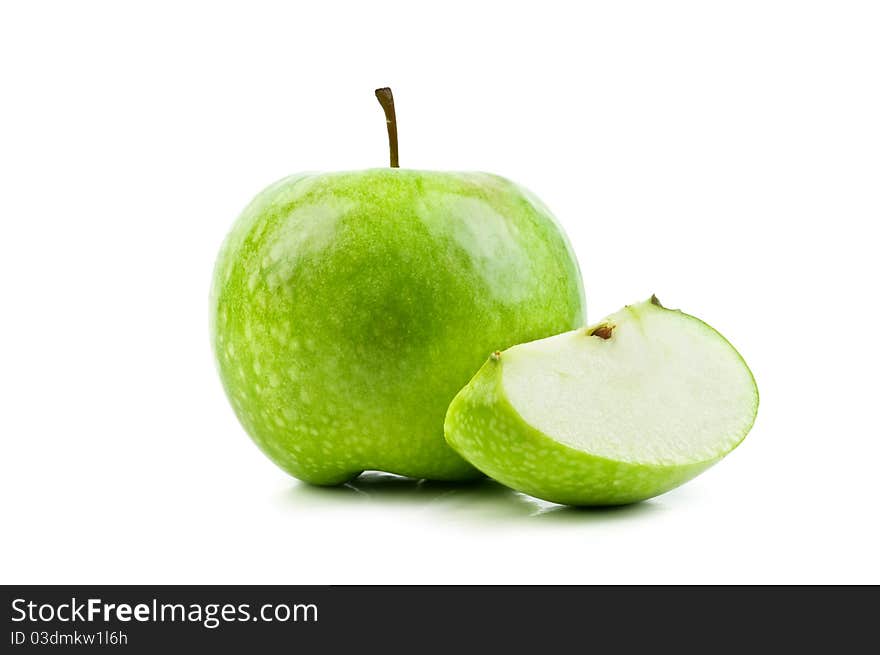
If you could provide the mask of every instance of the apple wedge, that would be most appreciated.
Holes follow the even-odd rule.
[[[676,310],[666,309],[655,298],[626,307],[595,325],[495,352],[450,404],[444,425],[447,442],[475,467],[509,487],[552,502],[575,505],[611,505],[631,503],[659,495],[686,482],[730,453],[745,438],[755,419],[759,401],[755,380],[743,359],[725,338],[701,320]]]

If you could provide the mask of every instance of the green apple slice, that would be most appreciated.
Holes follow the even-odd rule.
[[[444,431],[448,443],[474,466],[509,487],[549,501],[575,505],[617,505],[644,500],[677,487],[719,461],[745,438],[755,419],[759,401],[755,380],[741,356],[722,335],[695,317],[664,307],[655,298],[624,308],[594,326],[527,343],[494,353],[448,408]]]

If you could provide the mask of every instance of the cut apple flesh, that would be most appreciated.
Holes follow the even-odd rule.
[[[628,307],[591,330],[567,333],[514,348],[505,353],[503,384],[509,401],[527,423],[567,446],[599,456],[624,462],[673,465],[711,459],[729,451],[740,441],[751,424],[756,397],[751,374],[736,351],[716,332],[697,319],[650,304]]]
[[[446,440],[474,465],[504,484],[548,500],[572,504],[617,504],[649,498],[681,484],[725,456],[747,435],[757,413],[758,395],[752,374],[736,350],[717,331],[690,315],[664,308],[654,299],[627,307],[594,326],[513,347],[492,357],[451,405],[446,420]]]

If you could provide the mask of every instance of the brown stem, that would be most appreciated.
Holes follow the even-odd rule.
[[[390,154],[390,166],[394,168],[399,168],[397,128],[395,110],[393,96],[391,89],[387,87],[383,87],[375,90],[375,94],[384,111],[386,119],[389,142]]]

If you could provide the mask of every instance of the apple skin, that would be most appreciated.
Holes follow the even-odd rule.
[[[295,175],[279,181],[260,193],[242,213],[223,245],[216,264],[210,303],[211,333],[223,387],[244,429],[271,460],[295,477],[314,484],[330,485],[345,482],[365,470],[380,470],[416,478],[463,481],[483,475],[447,446],[442,429],[449,402],[480,366],[489,352],[574,328],[585,321],[585,303],[579,268],[569,243],[548,209],[532,194],[504,178],[484,173],[434,172],[389,168],[349,172]]]
[[[645,311],[675,312],[695,321],[729,347],[741,361],[752,381],[755,397],[751,422],[734,446],[714,457],[701,461],[670,465],[625,462],[594,455],[559,442],[527,423],[508,399],[503,382],[505,352],[494,353],[449,405],[444,427],[447,442],[475,466],[502,484],[535,497],[561,504],[581,506],[602,506],[630,504],[663,494],[695,477],[725,457],[745,438],[754,422],[758,407],[757,387],[745,361],[727,340],[710,326],[695,317],[662,307],[653,296],[649,301],[624,308],[620,314],[630,311],[636,316]],[[607,319],[579,331],[579,337],[593,340],[592,331],[605,323]]]

